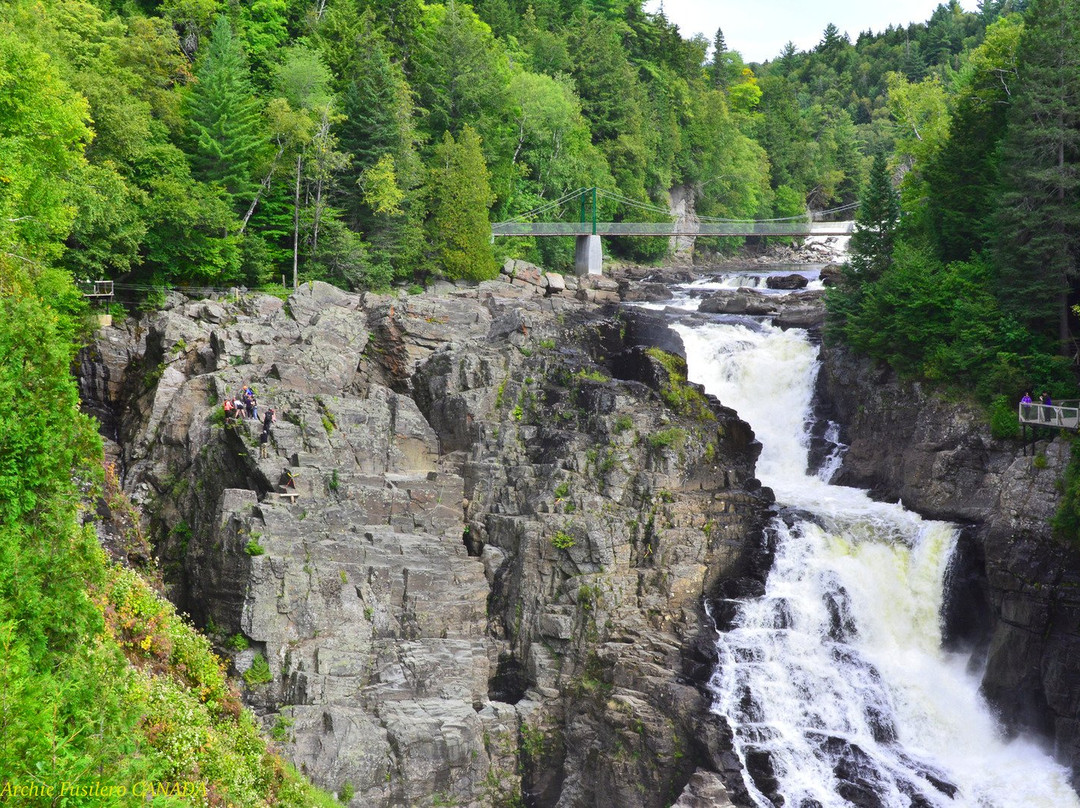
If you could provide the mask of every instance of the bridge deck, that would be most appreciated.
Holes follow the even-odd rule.
[[[838,236],[850,235],[854,228],[854,221],[835,222],[731,222],[639,223],[617,222],[596,222],[594,234],[602,236],[787,236],[833,235]],[[503,222],[492,225],[492,236],[578,236],[593,235],[592,223],[543,223]]]
[[[1080,401],[1073,401],[1069,400],[1056,405],[1044,405],[1036,403],[1028,404],[1021,403],[1018,407],[1018,415],[1021,424],[1076,430],[1080,429]]]

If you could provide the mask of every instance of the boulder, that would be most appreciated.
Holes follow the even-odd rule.
[[[785,275],[771,275],[766,278],[766,286],[771,289],[793,290],[802,289],[807,286],[808,282],[806,277],[797,273],[792,273]]]

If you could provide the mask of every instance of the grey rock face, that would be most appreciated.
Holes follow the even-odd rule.
[[[1069,458],[1069,443],[1061,436],[1047,435],[1035,445],[1040,459],[1022,455],[1017,443],[992,439],[985,416],[975,408],[932,396],[916,384],[901,384],[889,373],[840,349],[826,349],[818,396],[833,418],[846,426],[847,454],[835,482],[869,488],[884,499],[897,500],[925,516],[974,525],[973,541],[955,564],[959,591],[952,595],[970,602],[954,604],[974,631],[961,639],[981,647],[986,661],[982,690],[1010,727],[1037,731],[1053,739],[1056,757],[1077,771],[1080,760],[1080,727],[1076,721],[1080,689],[1080,552],[1053,539],[1049,525],[1060,499],[1059,486]]]
[[[262,296],[192,302],[182,299],[137,325],[105,331],[87,374],[102,409],[114,412],[125,486],[146,508],[174,601],[215,635],[243,682],[245,698],[297,765],[325,787],[353,790],[352,806],[502,805],[524,790],[535,805],[630,807],[720,800],[735,768],[719,744],[727,729],[709,711],[700,683],[710,670],[699,651],[712,641],[701,603],[727,577],[743,574],[758,544],[770,496],[752,476],[757,447],[748,426],[713,400],[691,416],[670,410],[655,389],[673,382],[665,368],[632,344],[633,329],[561,294],[544,294],[532,267],[514,265],[512,279],[420,296],[353,295],[316,283],[283,302]],[[255,388],[261,416],[272,406],[278,417],[262,453],[256,421],[223,422],[220,402],[247,383]],[[616,292],[593,283],[592,297]]]

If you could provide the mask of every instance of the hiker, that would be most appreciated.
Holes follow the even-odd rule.
[[[226,398],[223,405],[225,419],[226,423],[231,423],[235,412],[233,400],[230,398]]]
[[[244,405],[242,401],[239,397],[233,398],[233,407],[235,415],[239,420],[245,418]]]
[[[276,420],[276,412],[274,408],[269,408],[266,413],[263,422],[263,428],[259,438],[260,446],[259,455],[261,459],[265,459],[268,455],[268,445],[271,435],[272,425]]]

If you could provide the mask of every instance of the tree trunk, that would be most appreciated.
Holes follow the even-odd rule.
[[[269,171],[260,183],[259,189],[256,193],[242,222],[239,232],[241,235],[245,230],[247,225],[254,212],[263,192],[268,190],[274,174],[276,170],[276,166],[284,151],[284,145],[280,145],[278,150],[271,164]]]
[[[302,157],[298,154],[297,161],[296,176],[294,198],[294,239],[293,262],[293,282],[294,292],[298,290],[298,244],[299,224],[300,182],[302,162]]]

